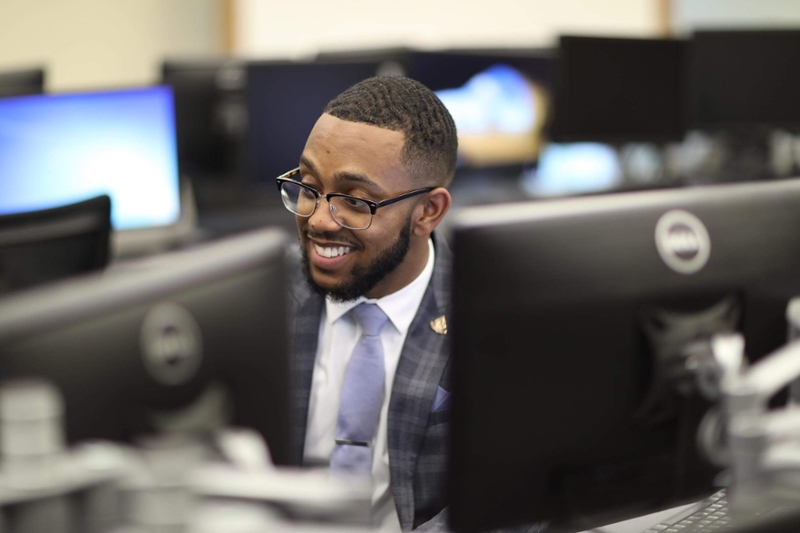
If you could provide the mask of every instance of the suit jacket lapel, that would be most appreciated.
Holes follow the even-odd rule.
[[[414,517],[414,476],[417,457],[422,441],[435,394],[448,360],[447,336],[434,332],[430,325],[431,321],[445,314],[450,300],[450,287],[451,253],[441,237],[434,236],[436,259],[431,280],[415,317],[408,332],[395,375],[388,413],[388,440],[392,491],[403,530],[411,530]]]
[[[311,290],[303,277],[298,277],[293,284],[291,305],[293,318],[291,335],[292,371],[291,375],[292,397],[292,420],[294,451],[297,464],[302,464],[313,372],[317,348],[321,315],[324,302],[323,298]],[[301,272],[298,257],[296,263],[295,273]]]

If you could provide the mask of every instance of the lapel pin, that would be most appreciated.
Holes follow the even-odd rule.
[[[431,329],[436,333],[442,335],[447,335],[447,325],[446,320],[444,315],[443,315],[431,321],[430,324]]]

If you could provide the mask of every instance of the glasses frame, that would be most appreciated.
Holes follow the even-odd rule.
[[[293,212],[287,206],[287,210],[298,216],[309,219],[316,211],[319,205],[320,198],[325,198],[328,203],[330,213],[336,223],[343,227],[356,231],[368,229],[371,225],[377,209],[390,205],[408,198],[429,192],[438,187],[427,187],[413,190],[378,202],[356,196],[335,192],[322,194],[313,187],[296,180],[292,178],[300,173],[300,168],[298,167],[276,178],[277,187],[280,193],[283,182],[290,182],[307,190],[313,194],[316,200],[314,209],[307,215],[303,215]],[[370,209],[370,222],[365,228],[352,228],[339,223],[331,209],[330,199],[337,197],[357,200],[365,203]]]

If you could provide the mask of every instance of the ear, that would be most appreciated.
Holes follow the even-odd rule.
[[[425,237],[431,234],[441,221],[449,209],[451,204],[451,197],[447,189],[439,187],[426,194],[416,207],[414,213],[415,217],[412,230],[415,236]]]

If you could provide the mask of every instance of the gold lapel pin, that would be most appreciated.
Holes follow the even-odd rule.
[[[445,335],[447,334],[447,325],[446,320],[444,315],[443,315],[435,319],[430,322],[430,326],[433,331],[438,334]]]

